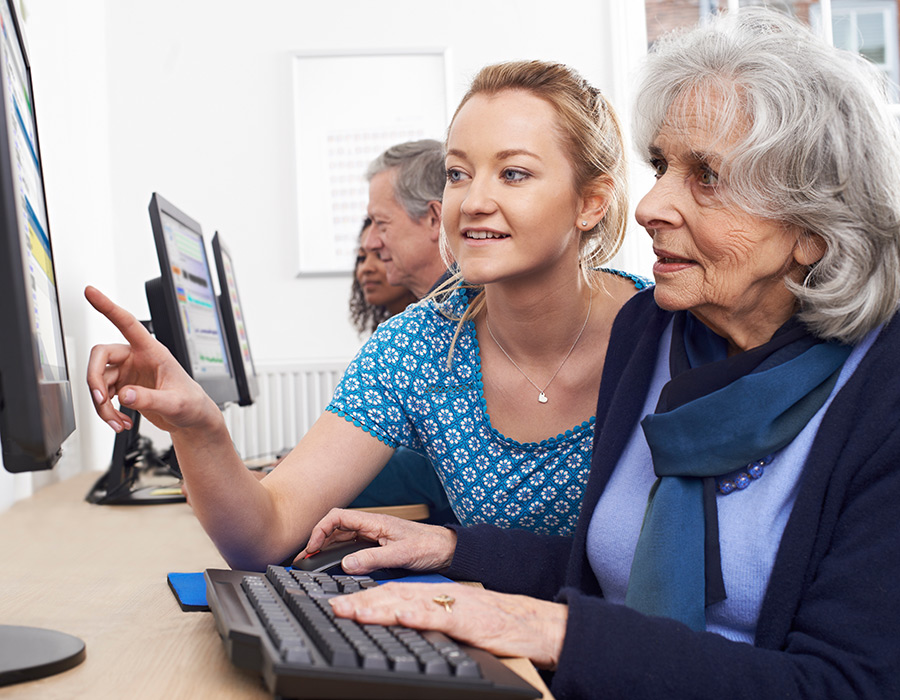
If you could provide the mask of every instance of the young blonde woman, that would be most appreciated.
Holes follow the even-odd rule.
[[[232,448],[220,412],[163,347],[130,315],[91,287],[86,290],[87,299],[119,328],[129,345],[94,347],[87,374],[98,414],[118,432],[128,420],[111,402],[114,397],[170,433],[197,516],[228,562],[235,568],[256,569],[299,551],[318,520],[333,506],[349,503],[381,469],[398,445],[425,452],[440,476],[457,517],[464,525],[483,522],[553,534],[569,534],[574,530],[589,468],[596,399],[613,317],[644,281],[598,267],[616,252],[624,232],[627,210],[624,146],[617,118],[601,94],[564,65],[532,61],[489,66],[479,73],[454,116],[447,137],[447,179],[443,207],[444,240],[464,279],[440,298],[423,301],[381,324],[348,368],[326,412],[276,470],[260,482],[249,474]]]

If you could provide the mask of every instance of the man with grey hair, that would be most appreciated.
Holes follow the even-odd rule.
[[[443,147],[439,141],[428,139],[398,144],[387,149],[370,164],[366,174],[369,184],[368,216],[373,223],[360,243],[366,250],[375,252],[384,262],[388,283],[407,287],[420,299],[446,279],[447,271],[439,249],[442,197],[446,176]],[[400,446],[377,476],[349,506],[365,508],[424,503],[430,510],[425,522],[441,525],[458,522],[440,480],[427,458]]]
[[[442,197],[446,177],[442,144],[437,140],[426,139],[403,143],[390,147],[373,161],[368,168],[369,198],[367,215],[374,223],[362,242],[364,248],[377,254],[385,264],[389,284],[405,286],[421,299],[442,279],[447,269],[439,250]]]

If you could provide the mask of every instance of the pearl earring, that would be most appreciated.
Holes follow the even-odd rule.
[[[582,227],[587,227],[588,223],[587,221],[582,221],[581,223]]]

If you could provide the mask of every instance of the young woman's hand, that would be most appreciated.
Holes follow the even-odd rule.
[[[305,549],[298,556],[298,560],[333,544],[360,539],[376,542],[382,546],[365,549],[346,556],[342,561],[342,567],[347,574],[364,574],[380,568],[403,568],[420,571],[437,571],[449,566],[456,548],[456,534],[448,528],[418,523],[390,516],[345,509],[333,509],[315,525]]]
[[[98,290],[90,286],[85,289],[85,296],[94,308],[108,318],[123,335],[128,344],[99,345],[92,348],[88,365],[87,380],[97,414],[117,432],[132,427],[129,417],[114,406],[111,399],[117,397],[121,406],[136,410],[158,427],[171,433],[186,428],[202,428],[222,419],[219,410],[198,384],[193,380],[163,345],[155,339],[134,316],[114,303]]]

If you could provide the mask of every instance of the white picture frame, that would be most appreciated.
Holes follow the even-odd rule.
[[[295,137],[297,229],[299,247],[298,276],[347,274],[353,270],[359,232],[366,213],[368,189],[365,173],[368,164],[390,145],[428,137],[443,140],[448,121],[448,63],[445,49],[420,50],[355,53],[306,53],[293,55],[294,133]]]

